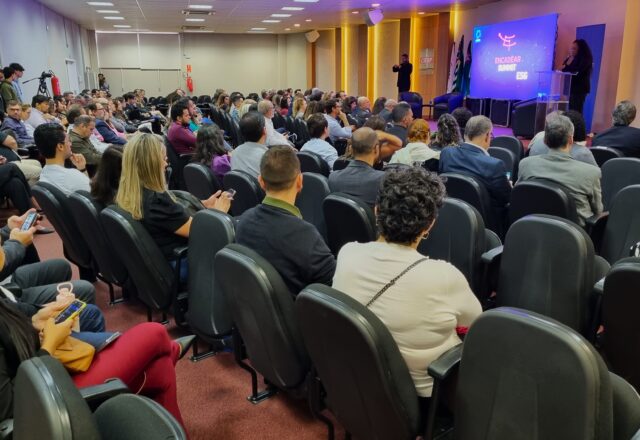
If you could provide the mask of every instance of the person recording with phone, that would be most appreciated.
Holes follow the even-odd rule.
[[[561,71],[574,74],[571,79],[569,109],[583,113],[583,108],[586,97],[590,92],[590,79],[593,69],[593,56],[590,48],[584,39],[576,39],[570,47],[569,56],[564,60]]]

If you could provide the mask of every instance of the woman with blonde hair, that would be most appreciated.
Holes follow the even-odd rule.
[[[407,139],[408,143],[405,147],[397,151],[390,160],[390,163],[399,163],[409,165],[413,165],[417,163],[422,163],[431,159],[439,159],[440,152],[431,149],[428,145],[430,138],[430,129],[428,123],[422,119],[415,119],[409,127]]]
[[[300,118],[300,119],[304,118],[305,112],[307,108],[307,103],[305,99],[303,98],[296,98],[293,105],[293,114],[296,119]]]
[[[185,209],[167,189],[165,178],[165,170],[168,165],[165,147],[160,137],[154,134],[140,133],[131,139],[124,150],[122,162],[122,172],[119,186],[115,201],[118,206],[129,213],[136,220],[140,221],[160,248],[169,263],[175,264],[174,249],[187,245],[192,218]],[[225,212],[229,210],[231,198],[228,194],[218,191],[208,199],[201,201],[205,208],[216,209]],[[186,279],[186,259],[184,259],[180,275]]]

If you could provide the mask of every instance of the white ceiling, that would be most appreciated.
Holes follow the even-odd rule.
[[[89,6],[85,0],[40,0],[41,3],[87,28],[101,31],[134,30],[143,30],[159,32],[176,32],[181,31],[182,26],[204,26],[206,30],[222,33],[241,33],[249,31],[252,27],[266,28],[266,32],[280,33],[306,31],[313,29],[336,27],[346,24],[364,24],[363,16],[373,3],[379,3],[386,19],[408,18],[421,12],[425,14],[449,10],[453,6],[466,8],[499,0],[320,0],[314,3],[291,0],[103,0],[113,3],[113,6]],[[204,18],[204,22],[187,22],[181,11],[189,8],[190,4],[211,5],[215,14],[209,16],[195,15],[191,18]],[[303,11],[283,11],[281,7],[304,7]],[[96,10],[117,10],[117,14],[100,14]],[[106,20],[103,16],[120,16],[125,20]],[[292,14],[287,18],[275,18],[270,16],[274,14]],[[282,20],[278,23],[261,23],[265,19]],[[127,29],[115,28],[114,25],[131,26]],[[358,11],[358,15],[351,12]]]

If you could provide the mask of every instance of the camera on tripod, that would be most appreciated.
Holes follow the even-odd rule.
[[[50,70],[50,72],[44,72],[44,71],[40,74],[42,75],[38,78],[42,80],[46,78],[50,78],[54,75],[53,74]]]

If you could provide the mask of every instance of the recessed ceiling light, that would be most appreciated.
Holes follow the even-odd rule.
[[[206,20],[203,18],[186,18],[185,21],[190,22],[203,22]]]
[[[426,13],[423,11],[418,12],[419,15],[423,15]]]
[[[88,5],[95,6],[114,6],[114,4],[110,2],[87,2]]]
[[[101,13],[103,13],[108,14],[106,13],[113,14],[117,14],[120,12],[116,10],[97,10],[96,12]]]
[[[271,14],[271,17],[282,18],[292,17],[291,16],[291,14],[286,14],[274,13],[276,14]]]
[[[195,4],[193,5],[189,5],[189,8],[192,9],[208,10],[212,9],[212,6],[210,5],[203,5]]]
[[[359,11],[355,10],[356,11],[352,11],[352,14],[359,14]]]
[[[268,19],[266,20],[262,20],[263,23],[279,23],[282,21],[280,20],[272,20]]]
[[[290,31],[292,29],[288,28],[283,29],[286,31]]]
[[[309,19],[304,20],[307,22],[311,22],[313,20]]]
[[[300,24],[296,23],[295,22],[294,27],[300,27]]]
[[[287,11],[300,11],[304,10],[304,7],[292,7],[286,6],[288,7],[283,7],[280,9]]]
[[[320,0],[294,0],[294,2],[309,3],[315,3],[319,1]]]
[[[118,16],[105,16],[104,19],[111,20],[124,20],[124,17]]]
[[[129,25],[113,25],[114,28],[131,28],[131,26]]]
[[[263,31],[267,29],[263,27],[262,27],[256,27],[249,29],[252,31]]]
[[[372,3],[371,6],[372,7],[376,8],[380,6],[380,3]]]

